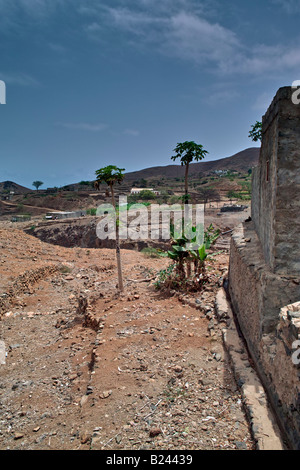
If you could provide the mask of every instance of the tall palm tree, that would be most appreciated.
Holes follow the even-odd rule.
[[[109,165],[96,171],[96,181],[100,183],[102,182],[106,183],[109,187],[111,192],[112,203],[115,210],[116,211],[116,207],[114,188],[115,182],[120,184],[123,180],[125,175],[122,173],[126,169],[121,169],[113,165]],[[118,273],[118,287],[121,292],[124,290],[122,271],[121,256],[120,251],[119,228],[119,220],[118,216],[116,212],[116,253]]]
[[[182,143],[178,143],[174,151],[177,154],[170,158],[174,161],[179,158],[182,166],[185,165],[185,190],[184,203],[188,204],[189,195],[188,194],[188,179],[189,165],[194,161],[199,161],[205,158],[208,153],[201,144],[197,144],[193,141],[186,141]]]
[[[182,143],[178,143],[174,151],[176,154],[170,158],[174,161],[179,158],[182,166],[185,166],[185,189],[184,202],[185,206],[184,211],[184,216],[185,224],[189,220],[188,208],[189,197],[188,190],[188,179],[189,165],[194,161],[199,161],[205,158],[206,154],[209,152],[205,150],[201,144],[197,144],[193,141],[186,141]],[[191,264],[189,260],[187,263],[187,274],[189,278],[191,271]]]

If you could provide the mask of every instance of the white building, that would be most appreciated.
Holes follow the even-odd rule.
[[[143,191],[150,191],[154,193],[155,195],[159,195],[160,193],[161,192],[157,191],[152,188],[132,188],[131,190],[131,194],[138,194]]]

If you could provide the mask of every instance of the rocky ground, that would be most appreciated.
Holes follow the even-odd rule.
[[[223,347],[221,332],[222,324],[218,324],[214,315],[214,299],[228,265],[228,252],[222,251],[209,262],[210,281],[203,291],[187,296],[169,295],[155,289],[152,278],[170,262],[165,258],[153,259],[135,251],[122,250],[125,290],[121,296],[116,295],[117,276],[114,250],[104,249],[64,248],[45,243],[16,229],[0,228],[0,313],[0,340],[4,342],[6,353],[5,364],[0,364],[0,449],[67,450],[83,449],[148,450],[254,449],[255,445],[244,410],[242,397]]]

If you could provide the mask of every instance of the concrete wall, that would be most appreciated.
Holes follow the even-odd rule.
[[[300,105],[295,105],[292,101],[293,90],[290,86],[279,89],[271,105],[263,118],[263,137],[258,168],[253,173],[253,187],[252,218],[254,222],[256,231],[262,244],[264,256],[267,263],[273,271],[278,273],[298,276],[300,272],[300,220],[299,216],[300,204]]]
[[[251,222],[245,222],[234,230],[231,242],[229,272],[229,293],[233,309],[257,370],[264,385],[290,447],[300,450],[300,377],[299,366],[292,361],[293,341],[300,339],[300,152],[300,106],[292,103],[292,87],[280,88],[263,119],[263,136],[258,168],[254,168],[252,180],[252,197]]]
[[[300,340],[300,325],[299,321],[300,313],[300,301],[282,308],[280,314],[280,319],[275,334],[263,336],[260,345],[260,370],[264,370],[265,379],[273,405],[276,410],[278,417],[292,448],[300,450],[300,382],[299,378],[300,374],[300,349],[296,342]]]
[[[281,308],[288,304],[294,303],[300,299],[300,284],[294,278],[284,277],[272,271],[265,261],[261,243],[257,235],[252,222],[248,222],[240,225],[234,230],[231,241],[229,271],[229,291],[234,311],[237,315],[243,333],[254,354],[258,354],[257,346],[259,343],[263,334],[268,334],[275,331],[279,321],[279,317]]]
[[[256,368],[276,413],[282,430],[291,448],[300,449],[300,394],[299,367],[292,362],[292,345],[294,340],[300,339],[300,319],[286,320],[283,313],[290,309],[283,307],[296,302],[300,299],[300,285],[294,278],[290,278],[273,273],[265,261],[261,243],[257,235],[252,222],[242,224],[235,229],[231,240],[229,273],[229,293],[233,310]]]

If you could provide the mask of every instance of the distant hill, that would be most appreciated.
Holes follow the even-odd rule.
[[[249,148],[238,153],[230,157],[208,162],[207,161],[190,164],[189,176],[200,174],[204,176],[218,170],[230,170],[245,173],[252,167],[257,166],[259,157],[260,149],[255,147],[253,148]],[[185,168],[178,164],[176,165],[172,165],[152,167],[142,170],[126,173],[124,182],[127,182],[135,180],[157,178],[180,178],[184,177]]]
[[[30,192],[32,192],[32,190],[18,184],[11,181],[3,181],[5,182],[0,182],[0,193],[7,193],[11,191],[15,192],[15,194],[24,194]]]
[[[236,171],[242,173],[247,173],[249,169],[257,165],[259,157],[260,149],[255,147],[241,151],[230,157],[220,159],[213,161],[207,161],[190,164],[189,175],[190,177],[199,175],[204,176],[211,174],[216,171],[221,170]],[[131,185],[133,181],[143,179],[148,180],[166,178],[164,179],[183,178],[185,170],[180,164],[172,164],[172,165],[152,167],[137,171],[126,173],[124,181],[125,186]],[[11,181],[0,182],[0,194],[8,193],[13,190],[17,194],[23,194],[30,193],[34,191]],[[76,183],[64,186],[63,190],[76,191],[89,191],[93,190],[93,182],[86,182],[90,184],[84,185],[80,183]],[[43,189],[39,190],[42,194]]]

